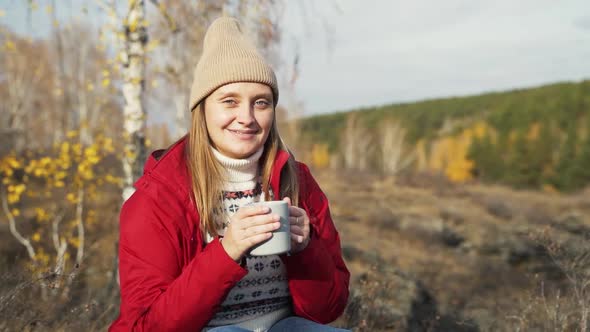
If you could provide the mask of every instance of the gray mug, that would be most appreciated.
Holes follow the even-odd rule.
[[[289,252],[291,248],[290,226],[289,219],[289,211],[287,201],[264,201],[254,204],[261,206],[266,206],[272,209],[270,213],[279,215],[281,226],[276,230],[272,232],[272,237],[265,241],[253,247],[250,252],[250,255],[255,256],[263,256],[280,254]]]

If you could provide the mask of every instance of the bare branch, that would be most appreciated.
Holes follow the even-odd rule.
[[[53,219],[52,226],[52,238],[53,242],[56,252],[59,252],[60,248],[61,248],[59,236],[59,225],[63,219],[65,213],[63,211],[56,215],[57,216]]]
[[[158,11],[163,17],[167,24],[169,28],[171,33],[176,33],[180,30],[179,29],[174,20],[171,16],[166,9],[166,8],[163,3],[161,3],[157,0],[150,0],[150,1],[153,5],[157,7]]]
[[[9,221],[10,231],[12,235],[16,238],[19,243],[26,247],[29,257],[34,261],[36,261],[36,256],[35,251],[29,240],[22,236],[16,228],[16,221],[12,213],[10,212],[5,191],[3,189],[1,198],[2,202],[2,207],[5,214]]]
[[[85,230],[83,220],[83,214],[84,194],[85,192],[83,188],[78,189],[78,197],[76,211],[76,216],[78,235],[78,239],[79,241],[77,250],[76,263],[80,264],[82,261],[84,253]]]
[[[116,11],[115,2],[111,0],[108,4],[106,1],[102,0],[96,0],[96,4],[107,13],[107,15],[113,18],[114,16],[114,20],[119,20],[119,18]]]

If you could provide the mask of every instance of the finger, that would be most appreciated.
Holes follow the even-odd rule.
[[[284,197],[286,198],[282,198],[284,199],[282,200],[287,202],[289,207],[291,207],[292,203],[290,198],[288,197]]]
[[[304,229],[299,226],[293,225],[291,225],[290,232],[293,234],[299,235],[303,236],[305,234]]]
[[[249,248],[262,242],[269,239],[272,235],[272,233],[268,232],[266,233],[262,233],[254,235],[244,240],[248,248]]]
[[[295,242],[296,243],[302,243],[304,238],[302,237],[304,236],[299,235],[291,234],[291,240]]]
[[[295,206],[290,206],[289,209],[289,215],[293,217],[302,217],[306,215],[306,214],[305,210]]]
[[[257,215],[248,217],[243,219],[238,223],[242,226],[239,227],[242,229],[246,229],[252,227],[271,223],[280,221],[280,216],[276,214],[264,214],[262,215]]]
[[[252,206],[246,206],[239,209],[234,216],[237,218],[242,219],[252,216],[268,214],[271,211],[269,207],[260,205],[254,205]]]
[[[289,216],[289,221],[290,225],[302,225],[304,222],[304,218],[302,217],[295,217],[291,216],[290,218]]]
[[[271,223],[250,227],[244,230],[243,235],[245,240],[250,239],[248,238],[254,237],[260,234],[269,233],[273,232],[274,231],[280,227],[280,223],[278,222],[275,222]]]
[[[275,214],[264,214],[262,215],[258,215],[251,217],[246,218],[233,221],[230,225],[234,225],[235,228],[243,231],[249,228],[257,226],[270,224],[281,221],[281,217]]]

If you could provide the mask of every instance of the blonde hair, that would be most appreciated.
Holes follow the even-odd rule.
[[[192,197],[200,217],[200,228],[204,238],[207,232],[213,236],[217,236],[218,226],[217,221],[224,213],[222,202],[222,189],[226,176],[225,171],[211,150],[212,143],[208,133],[204,114],[205,106],[205,99],[192,111],[192,118],[188,136],[187,160],[192,188]],[[290,155],[286,165],[281,172],[280,193],[274,193],[274,199],[285,197],[290,197],[293,205],[299,205],[299,188],[297,167],[294,159],[281,137],[280,137],[276,121],[276,113],[273,109],[273,122],[268,136],[264,146],[264,151],[259,161],[262,189],[266,198],[270,197],[270,183],[275,158],[280,150],[288,151]]]

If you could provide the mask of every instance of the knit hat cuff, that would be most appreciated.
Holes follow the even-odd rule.
[[[275,107],[278,101],[279,91],[275,88],[277,85],[277,80],[274,71],[267,65],[259,61],[246,59],[238,59],[235,61],[225,61],[221,64],[210,63],[210,66],[198,69],[200,76],[195,78],[195,86],[192,91],[198,91],[199,94],[191,95],[190,100],[191,100],[190,111],[194,110],[200,102],[221,86],[232,83],[241,82],[251,82],[265,84],[272,88],[273,96],[273,102]],[[207,83],[202,86],[198,83]]]

